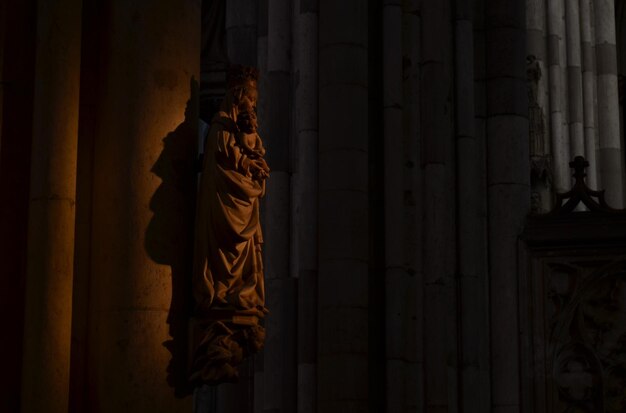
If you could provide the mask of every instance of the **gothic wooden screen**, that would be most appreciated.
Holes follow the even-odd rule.
[[[524,411],[537,413],[602,412],[613,413],[626,412],[626,212],[610,209],[603,201],[603,193],[589,190],[584,184],[584,174],[582,164],[575,174],[577,182],[573,190],[558,199],[557,204],[562,205],[549,214],[529,217],[522,238],[520,266],[520,313],[522,330]],[[579,202],[587,206],[588,211],[576,212]]]

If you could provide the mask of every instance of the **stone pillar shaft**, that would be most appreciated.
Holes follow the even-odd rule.
[[[257,66],[257,49],[257,11],[259,6],[257,1],[241,0],[226,0],[226,47],[230,63],[241,64],[252,66]]]
[[[104,31],[102,85],[97,117],[98,129],[94,144],[94,160],[89,337],[87,367],[89,387],[89,411],[108,413],[127,411],[174,412],[191,412],[191,397],[176,397],[172,372],[188,361],[175,351],[184,337],[176,336],[175,321],[184,305],[179,302],[181,285],[188,285],[190,238],[193,209],[189,204],[193,198],[197,139],[197,103],[195,93],[199,77],[200,23],[201,9],[199,0],[180,1],[176,0],[128,2],[123,0],[112,0],[106,7],[107,25]]]
[[[317,406],[317,303],[318,245],[317,241],[318,213],[318,54],[317,46],[318,20],[317,0],[304,2],[300,0],[292,0],[293,14],[292,49],[294,58],[292,75],[299,80],[294,83],[294,103],[292,111],[294,118],[293,173],[292,182],[292,272],[298,279],[298,345],[298,370],[297,409],[298,413],[315,413]]]
[[[555,192],[565,192],[569,190],[571,181],[568,164],[570,155],[568,136],[564,127],[565,111],[565,103],[563,97],[563,92],[566,84],[563,72],[564,62],[561,56],[561,51],[564,47],[565,38],[564,13],[564,0],[548,1],[548,57],[550,88],[550,116],[552,151],[553,160],[554,188]]]
[[[5,37],[6,27],[5,18],[6,20],[6,10],[7,8],[4,1],[1,1],[0,4],[0,155],[2,148],[2,120],[3,116],[4,88],[4,82],[2,81],[4,78],[3,74],[4,62]]]
[[[319,208],[318,347],[318,411],[332,413],[351,411],[368,411],[368,254],[369,214],[368,199],[368,121],[368,2],[361,0],[319,0]],[[350,25],[344,24],[349,17]]]
[[[489,257],[488,218],[488,191],[487,136],[488,114],[487,98],[488,94],[487,61],[487,40],[490,35],[486,29],[488,24],[485,8],[485,0],[475,0],[472,19],[473,26],[474,64],[474,138],[475,136],[477,177],[478,186],[474,189],[478,193],[475,206],[477,231],[474,236],[476,250],[465,250],[468,252],[475,251],[477,256],[473,259],[478,280],[473,280],[470,276],[462,281],[460,288],[464,290],[466,284],[472,285],[472,290],[462,293],[460,308],[464,313],[471,302],[464,303],[469,300],[479,300],[471,294],[485,297],[481,304],[477,303],[478,308],[473,310],[479,327],[482,319],[484,333],[483,338],[477,338],[463,347],[465,354],[475,354],[477,358],[471,357],[468,362],[462,359],[461,364],[472,372],[478,383],[468,390],[462,396],[463,409],[470,410],[469,405],[474,401],[480,405],[491,402],[490,320],[491,308],[489,290],[490,284]],[[470,394],[473,388],[477,389],[475,394]],[[465,382],[470,379],[466,375]]]
[[[292,80],[291,76],[292,62],[292,23],[291,0],[267,0],[267,66],[261,99],[265,99],[264,117],[260,117],[262,137],[267,149],[267,161],[271,170],[263,206],[263,225],[265,244],[266,305],[270,311],[266,323],[266,341],[263,353],[264,361],[264,410],[269,411],[294,411],[296,407],[297,366],[296,357],[296,280],[290,275],[291,249],[291,181],[292,109]]]
[[[624,164],[619,125],[619,110],[617,76],[617,60],[615,24],[615,9],[613,0],[594,0],[595,22],[597,75],[597,95],[599,142],[599,151],[597,159],[601,184],[602,188],[606,190],[606,200],[609,205],[615,208],[624,208]]]
[[[522,310],[518,305],[518,270],[517,266],[518,236],[530,207],[530,179],[528,125],[528,106],[518,104],[527,100],[527,80],[525,70],[526,33],[525,0],[486,0],[487,31],[486,35],[487,55],[487,129],[489,228],[489,256],[491,319],[491,387],[492,413],[513,413],[521,411],[520,386],[520,343],[518,315]]]
[[[22,389],[22,410],[26,412],[44,411],[64,413],[68,410],[72,298],[75,202],[80,68],[81,0],[39,1],[37,24],[37,42],[34,101],[32,157],[28,236],[28,248]]]
[[[595,56],[595,42],[593,28],[592,0],[581,0],[580,5],[581,35],[582,61],[584,126],[585,156],[591,166],[587,170],[587,183],[590,188],[594,189],[598,189],[598,177],[597,175],[598,167],[596,159],[596,139],[597,129],[596,125],[595,100],[596,63]]]
[[[424,180],[422,199],[424,225],[423,233],[424,309],[424,360],[425,412],[455,411],[458,407],[457,359],[458,361],[456,306],[456,212],[455,189],[456,173],[455,169],[454,94],[454,37],[452,1],[437,2],[422,2],[421,11],[423,30],[421,61],[421,127],[420,131],[423,147],[421,160]]]
[[[387,412],[405,412],[406,396],[406,381],[407,369],[405,356],[407,299],[408,276],[405,264],[405,238],[403,233],[405,229],[404,178],[404,168],[406,164],[403,160],[403,133],[402,48],[402,2],[398,0],[384,0],[383,5],[382,23],[383,43],[383,94],[384,172],[385,248],[386,342],[386,390]]]
[[[405,311],[406,334],[405,332],[404,357],[406,361],[406,371],[404,376],[405,398],[405,409],[409,411],[420,411],[424,400],[423,339],[423,298],[422,241],[422,207],[421,196],[423,188],[422,179],[420,129],[420,72],[421,34],[422,23],[420,10],[421,0],[404,1],[402,12],[402,30],[403,68],[403,145],[402,162],[405,166],[404,171],[404,187],[403,204],[404,230],[403,234],[405,241],[403,259],[409,276],[406,286]]]
[[[457,250],[459,278],[459,320],[460,375],[461,389],[459,404],[462,411],[489,411],[489,343],[487,338],[489,334],[487,274],[487,265],[484,250],[488,247],[484,236],[486,223],[482,215],[481,201],[486,194],[484,179],[484,141],[478,139],[475,126],[476,106],[474,59],[476,60],[474,34],[473,3],[468,0],[456,0],[455,23],[455,42],[456,126],[456,184],[457,198],[456,202],[457,214]]]
[[[577,156],[585,156],[585,149],[583,123],[583,98],[582,75],[582,63],[580,13],[579,0],[566,0],[565,8],[567,58],[567,73],[569,97],[569,124],[570,146],[570,160]]]

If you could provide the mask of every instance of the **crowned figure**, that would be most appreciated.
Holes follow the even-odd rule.
[[[192,287],[196,305],[192,336],[191,381],[212,384],[237,381],[238,377],[237,367],[246,356],[259,350],[264,342],[264,330],[260,323],[266,313],[264,294],[264,279],[261,249],[263,241],[259,212],[259,200],[265,193],[265,181],[269,174],[269,168],[264,158],[265,150],[257,130],[256,106],[258,71],[254,68],[232,65],[227,76],[228,89],[218,112],[212,119],[205,150],[198,194]]]

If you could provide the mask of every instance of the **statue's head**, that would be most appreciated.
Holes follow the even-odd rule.
[[[257,87],[257,83],[259,74],[257,69],[253,67],[238,65],[231,65],[227,75],[227,79],[228,89],[226,99],[230,104],[242,109],[256,108],[256,104],[258,96]]]

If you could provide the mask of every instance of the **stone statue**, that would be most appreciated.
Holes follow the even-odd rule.
[[[265,151],[257,131],[256,105],[258,71],[252,67],[232,66],[227,77],[228,88],[218,113],[213,117],[206,145],[197,203],[193,280],[193,292],[196,304],[195,318],[192,324],[192,344],[191,377],[192,382],[214,384],[237,381],[238,377],[237,367],[246,356],[259,350],[264,342],[264,329],[258,324],[267,312],[264,303],[264,280],[261,247],[263,240],[259,215],[259,200],[265,193],[265,180],[269,175],[269,167],[264,159]]]
[[[546,120],[544,114],[544,110],[540,103],[540,81],[542,78],[542,67],[540,63],[534,55],[527,55],[527,78],[529,110],[529,130],[531,173],[531,212],[534,214],[540,214],[549,211],[552,197],[552,175],[551,156],[546,146],[549,138],[546,128]]]

